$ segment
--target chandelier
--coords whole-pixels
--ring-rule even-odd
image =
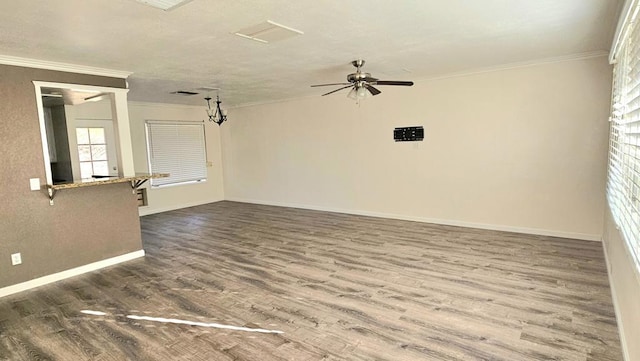
[[[208,120],[220,125],[227,120],[227,114],[226,110],[222,110],[220,106],[221,102],[218,95],[216,101],[216,105],[214,109],[211,108],[210,102],[212,98],[208,96],[204,98],[207,102],[208,107],[207,112],[209,118]]]

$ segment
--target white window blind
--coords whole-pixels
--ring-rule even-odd
[[[158,121],[146,121],[149,169],[153,173],[169,173],[170,177],[151,179],[151,185],[155,187],[164,185],[204,181],[207,177],[205,140],[204,135],[204,124],[200,122],[180,122]]]
[[[619,47],[617,62],[614,66],[614,79],[612,93],[612,111],[610,129],[609,169],[608,173],[607,194],[609,204],[615,220],[623,235],[640,269],[640,24],[638,24],[638,6],[636,5],[629,20],[622,43]]]

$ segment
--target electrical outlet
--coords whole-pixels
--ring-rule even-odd
[[[11,254],[12,265],[19,265],[22,263],[21,254],[22,253],[13,253],[15,254]]]

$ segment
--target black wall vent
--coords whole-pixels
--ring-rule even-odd
[[[422,126],[417,126],[413,127],[400,127],[394,129],[394,139],[396,142],[409,141],[423,141],[424,137],[424,130]]]

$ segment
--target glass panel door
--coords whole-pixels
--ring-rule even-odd
[[[113,137],[114,132],[112,121],[108,120],[84,120],[78,119],[76,122],[76,136],[79,160],[80,175],[83,179],[87,178],[113,176],[117,175],[117,168],[115,144]]]

